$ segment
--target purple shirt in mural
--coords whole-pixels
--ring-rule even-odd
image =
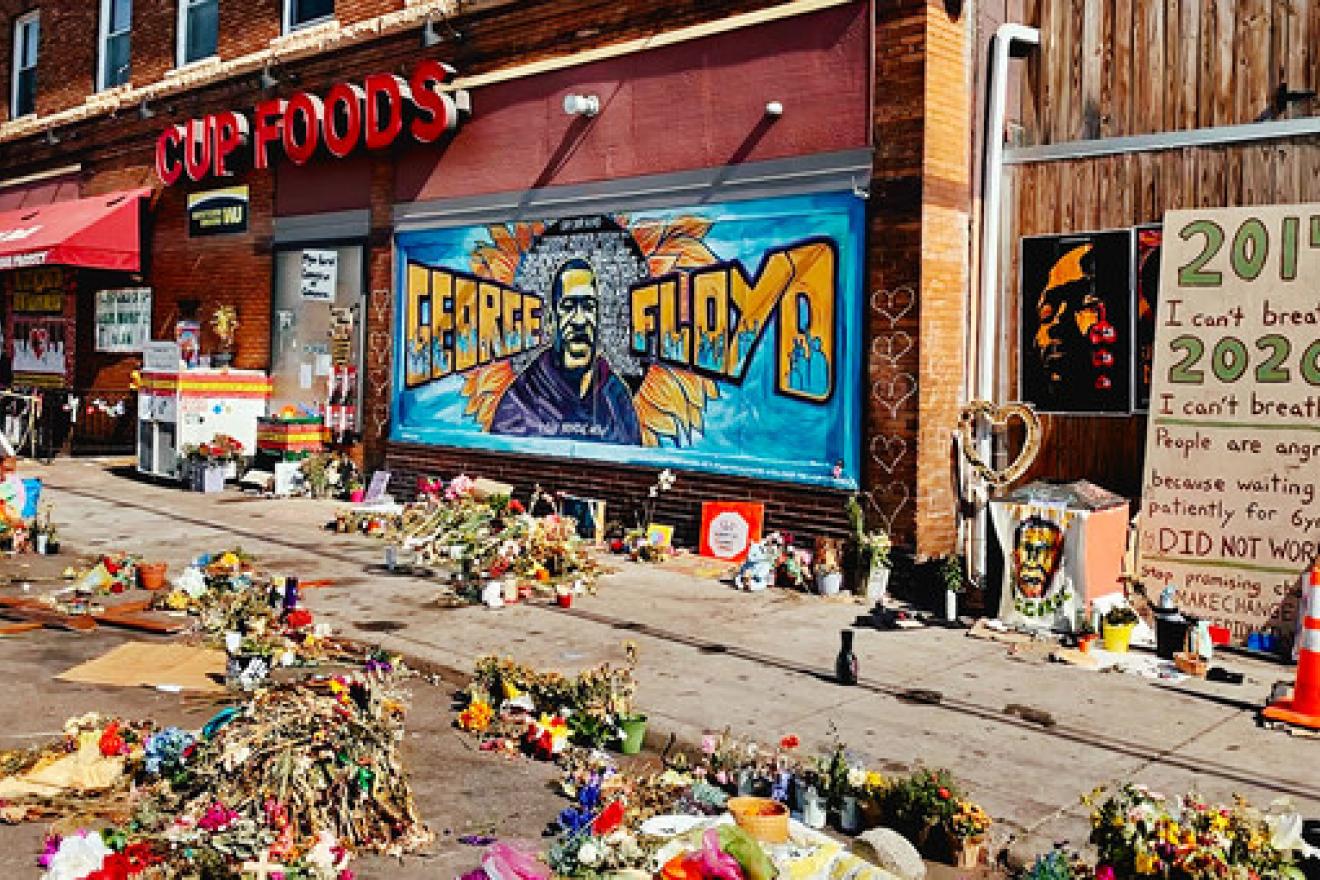
[[[592,378],[584,396],[572,377],[560,368],[553,351],[545,351],[513,381],[499,402],[490,429],[491,433],[520,436],[545,436],[615,444],[639,445],[641,441],[640,426],[630,391],[624,382],[613,373],[605,359],[598,357],[594,361]]]

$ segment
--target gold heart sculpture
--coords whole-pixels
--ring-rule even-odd
[[[1040,418],[1031,405],[1019,402],[996,405],[988,401],[974,400],[963,406],[959,416],[959,428],[964,456],[979,477],[993,486],[1002,487],[1016,481],[1024,475],[1039,454],[1043,432]],[[1010,419],[1017,418],[1023,423],[1026,433],[1023,445],[1016,459],[1004,469],[996,470],[982,460],[976,447],[974,433],[978,417],[985,417],[990,421],[992,430],[999,432],[1006,430]]]

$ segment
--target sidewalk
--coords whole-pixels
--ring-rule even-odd
[[[309,591],[308,605],[340,631],[463,672],[483,653],[503,653],[532,664],[569,670],[622,656],[625,639],[640,646],[639,699],[655,728],[692,743],[704,729],[727,727],[771,743],[789,732],[801,736],[805,751],[828,741],[834,729],[872,768],[899,772],[917,761],[950,768],[1016,841],[1013,852],[1042,852],[1059,839],[1084,842],[1087,818],[1077,799],[1096,784],[1138,780],[1170,795],[1191,789],[1218,800],[1240,792],[1261,806],[1286,793],[1309,816],[1320,815],[1320,779],[1306,770],[1317,754],[1315,742],[1255,727],[1254,716],[1274,681],[1291,678],[1291,668],[1228,656],[1223,663],[1248,675],[1244,685],[1172,684],[1011,659],[1002,645],[968,638],[963,631],[936,629],[890,632],[860,629],[855,643],[863,682],[855,688],[837,686],[832,673],[839,632],[867,611],[863,606],[776,590],[751,596],[692,573],[705,566],[695,561],[644,567],[624,561],[599,583],[599,596],[580,599],[570,611],[541,606],[441,608],[434,581],[383,573],[380,541],[323,532],[338,503],[193,494],[136,480],[89,460],[62,460],[25,470],[45,480],[67,551],[125,550],[169,561],[174,570],[199,552],[241,546],[270,570],[335,581],[331,587]],[[1031,721],[1006,711],[1013,705],[1028,707]],[[442,728],[451,720],[441,715],[432,722]]]

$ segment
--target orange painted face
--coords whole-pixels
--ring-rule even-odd
[[[1048,520],[1033,516],[1023,521],[1018,527],[1014,555],[1015,588],[1020,597],[1038,599],[1046,596],[1058,571],[1064,534],[1058,525]]]
[[[1036,309],[1038,324],[1033,340],[1041,365],[1050,384],[1057,386],[1091,376],[1097,391],[1107,391],[1113,384],[1107,373],[1114,365],[1114,357],[1109,348],[1117,339],[1117,331],[1107,319],[1105,300],[1096,290],[1093,270],[1089,263],[1094,246],[1088,243],[1073,248],[1062,255],[1052,267],[1046,283],[1039,296]]]

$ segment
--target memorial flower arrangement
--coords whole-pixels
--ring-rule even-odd
[[[216,465],[241,460],[246,453],[243,443],[230,435],[220,433],[214,436],[211,441],[195,445],[187,445],[182,448],[183,456],[195,464],[206,465]]]
[[[1300,880],[1302,873],[1294,859],[1307,847],[1301,838],[1301,818],[1283,804],[1271,812],[1261,812],[1239,796],[1230,804],[1210,804],[1194,794],[1171,800],[1141,785],[1127,784],[1107,796],[1101,787],[1082,800],[1091,808],[1091,841],[1097,849],[1096,877],[1102,880],[1129,880],[1141,877],[1158,877],[1173,880],[1210,880],[1217,877],[1233,880]]]
[[[602,664],[569,677],[555,671],[539,671],[511,659],[489,656],[478,659],[464,705],[455,722],[460,729],[483,736],[483,748],[504,751],[523,751],[546,760],[560,756],[570,741],[585,748],[603,748],[621,739],[620,724],[634,713],[636,651],[625,647],[629,662],[622,666]]]
[[[95,743],[107,760],[124,761],[124,772],[108,789],[80,794],[72,813],[111,821],[109,828],[48,837],[40,859],[45,880],[116,880],[142,875],[154,878],[248,876],[256,863],[281,864],[286,878],[350,880],[349,862],[357,852],[400,854],[414,850],[431,839],[419,816],[399,758],[405,703],[395,675],[377,666],[320,683],[280,685],[239,706],[227,707],[197,732],[88,717],[70,721],[71,739]],[[10,773],[12,764],[0,758],[0,767]]]

